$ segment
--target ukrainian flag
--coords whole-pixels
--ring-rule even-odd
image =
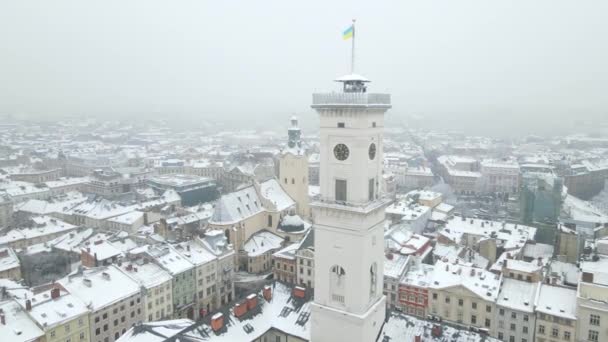
[[[350,27],[346,29],[343,33],[343,40],[347,40],[353,37],[354,35],[354,25],[351,25]]]

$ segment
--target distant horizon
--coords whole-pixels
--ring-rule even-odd
[[[0,4],[0,37],[5,53],[0,54],[0,114],[54,120],[64,116],[153,118],[170,117],[188,124],[204,120],[225,121],[258,127],[279,125],[282,118],[297,114],[305,121],[314,116],[310,108],[311,92],[338,90],[333,79],[350,72],[351,43],[342,40],[341,33],[357,17],[356,73],[371,79],[370,92],[391,92],[394,104],[388,122],[406,122],[413,126],[461,129],[507,136],[575,132],[578,128],[595,133],[608,122],[608,96],[604,95],[608,81],[608,48],[603,44],[608,28],[604,13],[608,13],[608,2],[596,0],[575,3],[565,0],[548,0],[490,3],[478,0],[465,0],[457,2],[393,1],[378,3],[344,1],[291,4],[273,0],[261,4],[241,1],[209,4],[191,1],[176,5],[154,0],[108,1],[98,4],[61,0],[37,3],[36,10],[24,2],[11,1]]]

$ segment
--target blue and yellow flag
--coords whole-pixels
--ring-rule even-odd
[[[354,25],[351,25],[350,27],[346,29],[343,33],[343,40],[347,40],[353,37],[354,35]]]

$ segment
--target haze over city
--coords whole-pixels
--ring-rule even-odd
[[[345,24],[357,17],[358,27],[356,71],[372,79],[371,90],[392,92],[395,109],[387,119],[394,123],[506,135],[539,134],[570,131],[575,125],[596,134],[608,116],[608,97],[604,96],[608,77],[606,37],[608,4],[604,1],[517,1],[496,3],[484,1],[311,1],[296,3],[280,1],[241,1],[219,2],[184,1],[177,4],[160,1],[107,1],[96,3],[61,1],[3,1],[0,5],[0,75],[0,115],[50,120],[62,117],[164,118],[170,117],[189,124],[214,119],[256,128],[276,127],[276,119],[299,113],[304,124],[316,127],[316,117],[308,107],[311,92],[332,87],[331,79],[349,71],[350,45],[338,36]]]
[[[0,342],[608,342],[608,96],[607,1],[344,1],[292,3],[284,1],[59,1],[0,2]]]

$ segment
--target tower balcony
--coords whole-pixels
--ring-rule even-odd
[[[352,92],[348,93],[314,93],[313,96],[312,108],[380,108],[387,109],[391,108],[391,101],[390,94],[378,93]]]

